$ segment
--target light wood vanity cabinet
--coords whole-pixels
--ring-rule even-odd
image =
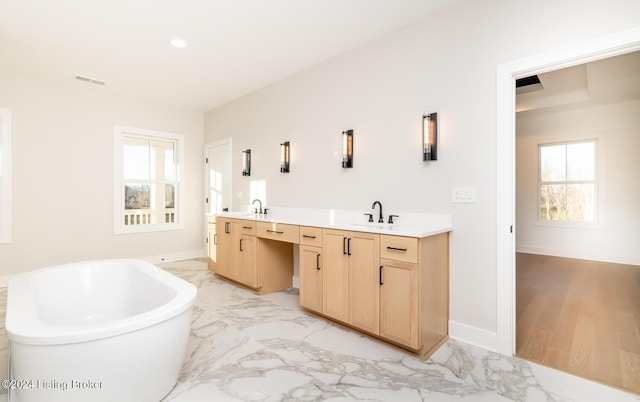
[[[419,275],[418,256],[418,249],[419,239],[408,237],[381,235],[380,262],[380,336],[418,350],[421,346],[419,339],[419,321],[418,317],[419,297],[418,279]]]
[[[214,273],[237,282],[241,283],[254,288],[259,287],[257,268],[257,244],[255,236],[255,222],[246,220],[230,219],[224,219],[218,218],[215,225],[217,232],[215,238],[217,242],[215,246],[219,254],[218,259],[214,267]]]
[[[257,222],[257,236],[264,238],[283,242],[294,243],[299,243],[299,226],[296,225],[282,224],[274,222]]]
[[[217,268],[217,240],[216,229],[215,218],[211,217],[208,222],[207,241],[207,253],[208,269],[213,272],[215,272]]]
[[[407,349],[423,357],[428,356],[448,339],[449,299],[449,233],[445,232],[422,238],[332,229],[217,217],[214,225],[209,226],[210,244],[215,237],[213,250],[218,257],[209,258],[209,267],[218,275],[262,293],[267,293],[291,287],[293,272],[293,243],[299,244],[300,304],[307,309]]]
[[[449,290],[448,232],[418,239],[399,236],[381,235],[380,264],[380,337],[410,348],[422,356],[428,355],[448,339]]]
[[[443,343],[448,337],[448,233],[422,238],[373,234],[324,229],[323,233],[322,298],[322,310],[303,304],[307,308],[412,350],[422,356],[428,355]],[[301,288],[306,285],[301,279]]]
[[[323,277],[323,314],[358,328],[377,335],[379,322],[378,307],[379,303],[378,284],[378,261],[379,235],[371,233],[324,229],[323,234],[324,272]]]
[[[292,252],[292,244],[284,242],[267,240],[259,237],[259,223],[251,220],[232,219],[217,217],[216,222],[217,258],[214,273],[225,278],[262,293],[267,293],[291,287],[292,283],[293,265],[291,260]]]
[[[255,235],[256,233],[256,225],[254,221],[242,220],[241,223],[241,231],[242,235],[240,240],[239,249],[241,256],[241,269],[240,282],[245,285],[254,288],[258,288],[262,285],[259,280],[258,269],[258,243]]]
[[[216,235],[218,259],[214,272],[219,275],[235,281],[241,281],[242,255],[240,251],[240,241],[242,236],[241,229],[241,221],[237,219],[228,219],[216,218]]]
[[[322,228],[300,226],[299,251],[300,297],[301,306],[317,312],[322,313],[323,287],[322,252]]]

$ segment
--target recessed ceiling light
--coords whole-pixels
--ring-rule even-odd
[[[186,43],[184,40],[175,38],[177,39],[173,39],[170,41],[171,45],[177,48],[185,48],[187,44]]]

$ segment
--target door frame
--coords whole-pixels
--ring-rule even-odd
[[[497,129],[496,194],[497,278],[496,289],[497,311],[496,352],[510,356],[514,355],[516,346],[515,293],[515,210],[515,80],[521,78],[590,62],[640,50],[640,28],[634,28],[586,42],[580,43],[546,53],[518,60],[497,66],[496,86]]]
[[[208,222],[209,206],[207,200],[209,193],[208,184],[209,186],[209,170],[207,160],[208,156],[208,150],[213,147],[226,145],[228,150],[228,163],[227,168],[231,176],[232,174],[232,154],[233,156],[232,138],[228,137],[217,141],[209,142],[204,144],[203,153],[203,168],[204,172],[203,177],[203,194],[204,196],[202,200],[203,204],[203,211],[205,211],[204,219],[205,221],[204,227],[205,237],[204,235],[205,249],[208,236],[208,228],[207,224]],[[232,190],[233,186],[233,179],[232,175],[229,184],[229,188],[231,204],[233,204],[233,194]],[[232,209],[232,205],[228,206]]]

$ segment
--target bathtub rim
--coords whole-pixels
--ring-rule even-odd
[[[30,345],[54,345],[86,342],[121,335],[155,325],[172,318],[193,307],[198,289],[192,284],[146,261],[138,259],[103,259],[69,263],[37,269],[17,276],[10,279],[7,290],[7,305],[5,323],[6,332],[10,343],[14,342]],[[76,326],[51,324],[43,322],[39,317],[38,310],[33,287],[31,281],[37,275],[54,270],[82,266],[88,264],[132,264],[144,274],[176,290],[176,295],[166,303],[158,307],[145,312],[113,321]],[[22,305],[24,310],[18,311]]]

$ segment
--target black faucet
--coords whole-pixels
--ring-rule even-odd
[[[380,206],[379,218],[378,222],[380,223],[384,223],[382,207],[382,203],[381,205],[380,201],[375,201],[372,206],[372,209],[376,210],[375,209],[376,204]]]
[[[259,210],[255,208],[254,209],[255,212],[260,214],[261,216],[263,213],[262,207],[262,203],[259,199],[255,199],[254,201],[253,199],[252,205],[254,205],[256,201],[259,203]]]

